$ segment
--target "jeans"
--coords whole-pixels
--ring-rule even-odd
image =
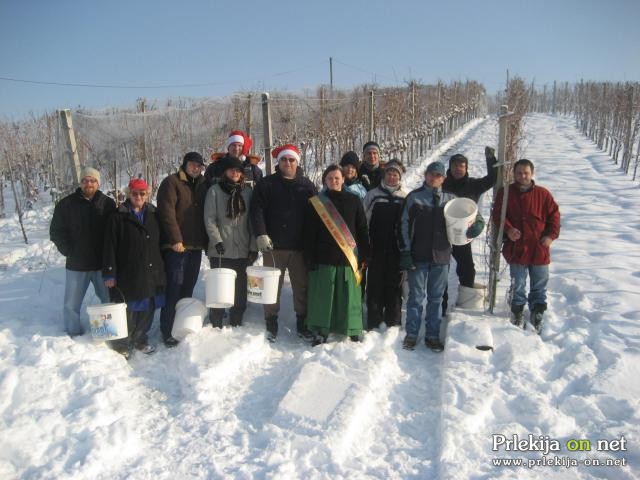
[[[546,304],[546,288],[549,277],[549,265],[531,265],[509,264],[512,286],[512,294],[511,305],[523,305],[528,302],[530,312],[536,304]],[[530,279],[530,291],[527,298],[526,291],[527,272]]]
[[[425,320],[426,326],[426,339],[439,339],[441,319],[440,311],[443,294],[447,284],[449,264],[437,264],[422,262],[417,262],[414,270],[409,271],[408,278],[409,291],[407,305],[406,329],[407,335],[417,336],[420,329],[424,300],[426,295],[427,301]]]
[[[108,289],[104,284],[101,271],[77,271],[66,269],[66,275],[63,313],[66,333],[71,336],[81,335],[85,332],[80,319],[80,310],[82,303],[90,282],[93,284],[94,290],[101,303],[105,303],[109,302],[109,294]]]
[[[163,253],[167,281],[165,289],[165,306],[161,309],[160,320],[160,325],[162,334],[164,340],[168,339],[171,335],[174,320],[176,304],[180,299],[192,297],[194,288],[196,284],[201,266],[202,250],[188,250],[182,253],[178,253],[167,248]]]

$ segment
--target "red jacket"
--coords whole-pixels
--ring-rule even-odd
[[[560,215],[558,206],[548,190],[534,184],[530,190],[522,192],[516,183],[509,185],[508,202],[504,229],[505,233],[502,253],[508,263],[527,265],[545,265],[551,263],[550,249],[541,245],[540,241],[543,236],[547,236],[554,240],[559,237],[560,227]],[[492,219],[495,225],[499,225],[502,207],[503,187],[497,193],[492,213]],[[521,238],[514,242],[509,239],[506,233],[511,228],[516,228],[522,232]]]

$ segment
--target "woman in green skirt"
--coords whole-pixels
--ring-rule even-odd
[[[315,344],[325,342],[330,332],[349,336],[352,340],[357,341],[362,331],[362,307],[360,283],[360,272],[369,254],[369,244],[366,218],[361,200],[355,195],[343,189],[344,176],[340,167],[334,164],[327,167],[323,173],[322,180],[325,187],[320,194],[310,199],[307,212],[304,231],[305,244],[304,256],[309,272],[308,285],[307,328],[317,333]]]

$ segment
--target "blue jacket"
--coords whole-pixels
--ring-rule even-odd
[[[451,193],[436,190],[424,184],[417,189],[410,192],[405,201],[400,221],[400,233],[398,241],[398,245],[401,252],[410,251],[414,262],[423,262],[439,264],[450,264],[451,246],[447,237],[444,209],[445,204],[456,197]],[[438,194],[438,202],[434,203],[434,193]]]

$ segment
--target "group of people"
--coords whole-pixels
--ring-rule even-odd
[[[423,185],[409,193],[401,184],[406,169],[397,158],[382,164],[380,146],[372,140],[363,146],[363,163],[352,150],[324,170],[320,192],[302,170],[300,151],[293,143],[274,148],[275,172],[264,177],[250,151],[252,141],[243,131],[231,131],[226,143],[226,153],[212,156],[213,162],[205,169],[205,160],[198,152],[187,152],[178,171],[162,180],[157,193],[157,208],[149,202],[149,186],[142,177],[130,180],[124,202],[118,206],[99,190],[101,173],[90,167],[83,171],[80,188],[56,205],[50,229],[51,239],[66,258],[66,278],[64,308],[65,329],[70,336],[83,334],[79,309],[90,282],[101,301],[127,302],[128,338],[111,342],[113,348],[127,357],[134,349],[149,354],[156,349],[147,339],[156,308],[161,308],[160,328],[165,345],[173,348],[179,342],[171,336],[177,301],[192,296],[205,250],[211,266],[229,268],[236,272],[235,301],[229,312],[230,326],[241,326],[247,305],[246,270],[263,251],[263,265],[281,270],[276,304],[263,305],[267,340],[276,341],[281,294],[285,272],[289,272],[298,336],[314,344],[324,343],[332,332],[358,341],[363,330],[401,324],[402,288],[406,276],[409,286],[404,348],[412,350],[416,344],[426,297],[426,347],[438,352],[444,348],[439,334],[441,317],[446,311],[447,273],[453,252],[461,285],[474,287],[475,273],[470,246],[452,247],[447,237],[443,208],[448,201],[460,195],[476,200],[495,183],[495,154],[486,147],[487,176],[479,180],[467,177],[468,158],[458,154],[451,157],[448,172],[440,161],[431,163],[426,169]],[[559,233],[559,215],[550,193],[532,182],[533,164],[522,159],[516,166],[516,187],[510,186],[506,227],[505,257],[510,263],[514,284],[512,310],[514,323],[522,324],[526,275],[530,273],[532,288],[528,299],[535,329],[539,329],[546,306],[545,288],[548,277],[549,246]],[[225,310],[213,308],[208,312],[211,325],[222,328]],[[480,235],[485,223],[480,214],[466,233],[470,239]],[[363,321],[363,299],[367,299],[367,318]]]

